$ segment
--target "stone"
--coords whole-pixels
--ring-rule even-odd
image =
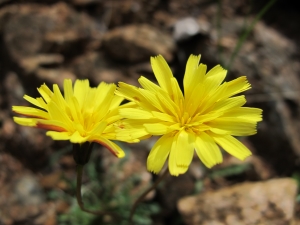
[[[190,17],[186,17],[177,21],[174,25],[174,31],[173,35],[175,40],[180,41],[185,40],[199,33],[200,31],[200,27],[198,23],[195,18]]]
[[[39,79],[43,79],[50,82],[56,82],[60,80],[58,77],[62,79],[75,77],[67,71],[64,71],[65,59],[69,59],[83,53],[87,48],[98,47],[90,44],[100,40],[102,33],[98,28],[98,24],[89,16],[83,12],[78,12],[65,2],[60,2],[52,5],[32,4],[34,3],[8,5],[0,9],[0,31],[3,36],[4,53],[9,62],[8,67],[21,67],[20,75],[36,75]],[[11,65],[12,62],[17,65]]]
[[[247,183],[239,184],[229,187],[223,188],[219,190],[202,193],[195,196],[191,196],[185,197],[179,200],[177,206],[179,211],[183,218],[184,222],[188,225],[230,225],[252,225],[256,224],[271,225],[277,225],[290,224],[294,217],[295,201],[297,190],[297,184],[295,180],[288,178],[284,178],[280,179],[274,179],[263,182]]]
[[[171,36],[164,32],[152,26],[145,24],[139,25],[130,25],[116,28],[106,33],[103,38],[103,46],[105,51],[108,55],[114,59],[127,62],[137,62],[145,60],[149,60],[150,56],[154,56],[160,54],[164,56],[167,61],[172,60],[173,56],[172,54],[175,49],[175,45],[174,41]]]
[[[44,207],[48,204],[45,201],[46,197],[35,175],[27,169],[17,160],[8,154],[2,152],[0,155],[0,213],[0,223],[5,225],[12,224],[24,224],[27,219],[30,218],[38,217],[47,213],[49,207]]]

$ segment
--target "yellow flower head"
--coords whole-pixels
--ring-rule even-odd
[[[229,82],[223,82],[226,76],[227,71],[218,65],[206,73],[207,67],[203,64],[199,64],[200,56],[191,55],[188,60],[183,82],[184,94],[182,92],[168,65],[161,55],[151,58],[151,63],[158,85],[143,77],[139,79],[142,89],[120,82],[116,94],[125,98],[137,104],[137,108],[120,109],[120,115],[128,119],[124,123],[127,132],[131,132],[133,138],[142,138],[148,135],[162,135],[153,147],[147,159],[147,169],[158,174],[169,156],[168,164],[171,175],[177,176],[186,172],[192,160],[195,151],[202,162],[209,168],[223,161],[219,146],[237,158],[242,160],[251,155],[251,151],[233,136],[245,136],[255,134],[257,122],[262,120],[262,110],[257,108],[242,107],[246,102],[245,96],[234,96],[251,88],[245,76],[241,77]]]
[[[53,84],[53,92],[44,84],[37,90],[42,97],[35,98],[25,95],[24,99],[39,108],[20,106],[13,106],[13,111],[30,118],[14,117],[14,121],[21,125],[41,128],[49,130],[46,134],[56,140],[69,140],[73,143],[97,142],[106,147],[117,157],[123,157],[124,153],[122,149],[110,140],[121,140],[116,137],[116,128],[119,121],[122,117],[118,113],[119,108],[128,106],[119,106],[123,98],[115,95],[114,94],[117,85],[101,82],[97,88],[90,88],[88,80],[76,80],[73,89],[71,79],[64,80],[64,97],[61,93],[57,84]]]

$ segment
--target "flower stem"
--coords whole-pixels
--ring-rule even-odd
[[[134,203],[131,209],[129,219],[130,224],[134,225],[133,224],[133,220],[132,222],[133,216],[139,203],[145,198],[147,194],[156,188],[161,181],[165,178],[168,173],[168,169],[166,169],[163,173],[154,183],[154,184],[147,189]]]
[[[234,49],[233,53],[232,53],[228,63],[225,67],[229,71],[235,59],[243,44],[253,29],[256,24],[269,9],[277,0],[269,0],[265,6],[260,11],[255,17],[254,19],[248,28],[247,28],[239,39],[237,44]]]
[[[76,192],[76,196],[78,204],[80,207],[82,211],[90,213],[96,215],[100,215],[104,213],[99,214],[99,212],[95,212],[87,209],[84,207],[84,204],[82,198],[81,192],[82,180],[82,176],[84,165],[81,165],[77,164],[77,179]]]
[[[84,205],[82,198],[81,190],[82,182],[82,177],[84,165],[77,164],[77,177],[76,192],[76,196],[78,204],[80,207],[82,211],[92,214],[97,215],[108,215],[113,216],[111,217],[115,219],[120,217],[118,216],[113,213],[105,211],[96,211],[90,210],[85,208]]]

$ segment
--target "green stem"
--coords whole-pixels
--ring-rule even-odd
[[[261,18],[269,9],[277,0],[270,0],[256,16],[250,25],[245,31],[241,37],[238,41],[238,42],[231,56],[228,64],[226,67],[227,70],[230,70],[230,68],[240,49],[247,38],[253,29],[256,24]]]
[[[82,211],[92,214],[97,215],[109,215],[113,217],[111,218],[116,218],[120,219],[119,216],[115,215],[114,213],[103,211],[96,211],[90,210],[85,208],[84,205],[82,198],[81,190],[82,184],[82,177],[84,165],[81,165],[77,164],[77,177],[76,192],[76,196],[78,204],[80,207]]]
[[[168,169],[166,169],[163,173],[155,182],[155,183],[146,190],[134,203],[131,209],[129,219],[130,224],[134,225],[133,224],[133,220],[132,222],[133,216],[139,203],[146,197],[148,193],[155,189],[161,181],[165,178],[168,173]]]
[[[219,59],[221,62],[222,65],[224,63],[223,59],[222,50],[221,42],[222,30],[222,20],[221,22],[222,16],[222,0],[218,0],[218,5],[217,20],[217,24],[216,22],[217,28],[217,41],[218,55]]]

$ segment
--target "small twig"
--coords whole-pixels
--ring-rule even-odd
[[[237,44],[230,58],[229,62],[226,67],[227,70],[230,70],[230,68],[240,49],[247,38],[253,29],[256,24],[261,18],[269,9],[277,0],[270,0],[256,16],[250,25],[239,39]]]
[[[146,190],[134,203],[131,209],[129,219],[130,224],[133,225],[133,220],[132,222],[133,216],[139,203],[145,198],[147,194],[156,188],[161,181],[165,178],[168,173],[168,169],[166,169],[163,173],[155,182],[155,183]]]

